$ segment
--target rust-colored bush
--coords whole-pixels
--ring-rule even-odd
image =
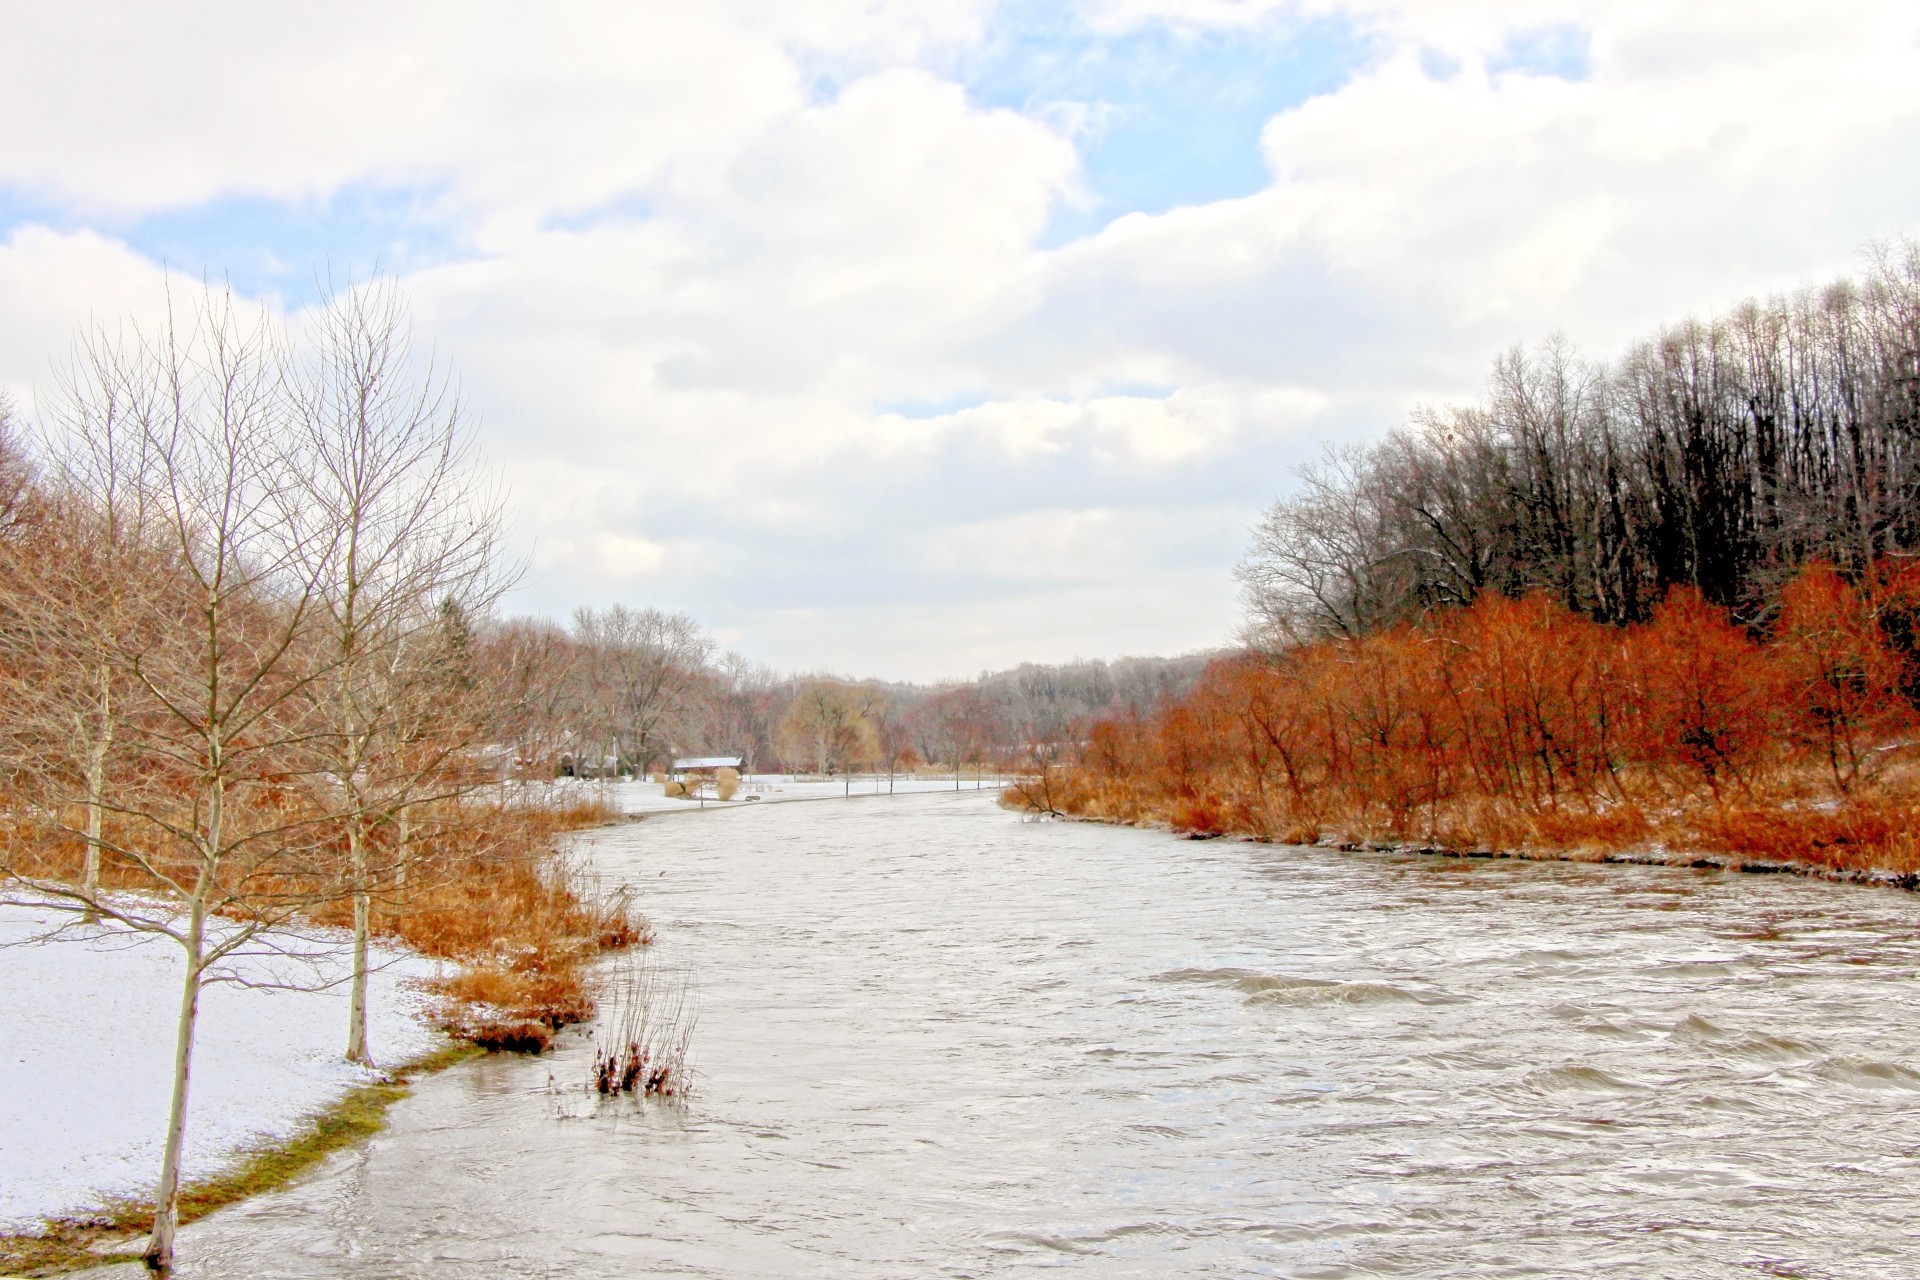
[[[1167,820],[1174,830],[1196,835],[1215,836],[1223,834],[1230,829],[1227,810],[1217,797],[1207,794],[1196,794],[1175,801],[1169,810]]]
[[[533,1027],[553,1029],[592,1017],[593,1003],[584,981],[584,967],[605,951],[651,942],[651,933],[624,888],[610,891],[558,848],[563,833],[604,821],[608,812],[591,802],[559,807],[456,805],[425,822],[405,886],[394,885],[376,902],[375,930],[427,955],[457,962],[462,970],[437,986],[446,1001],[444,1020],[450,1031],[484,1045],[537,1051],[546,1041]],[[320,912],[323,923],[345,923],[348,906],[343,900]]]
[[[1815,560],[1784,590],[1771,655],[1783,696],[1778,711],[1794,744],[1826,764],[1836,788],[1849,794],[1864,777],[1872,779],[1890,760],[1880,746],[1914,730],[1914,709],[1901,695],[1902,660],[1885,643],[1870,596],[1847,582],[1829,563]]]
[[[1148,718],[1113,717],[1086,727],[1073,762],[1034,771],[1005,795],[1010,806],[1128,822],[1154,821],[1183,832],[1309,842],[1325,836],[1539,852],[1693,851],[1853,870],[1913,871],[1919,858],[1920,768],[1906,745],[1920,730],[1920,566],[1881,566],[1858,584],[1815,562],[1784,590],[1772,635],[1758,640],[1691,589],[1676,590],[1643,626],[1619,628],[1596,624],[1541,596],[1517,601],[1490,595],[1412,626],[1215,661],[1188,695]]]

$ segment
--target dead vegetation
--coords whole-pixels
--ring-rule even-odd
[[[618,959],[605,984],[606,1011],[589,1077],[589,1087],[601,1095],[623,1094],[684,1101],[692,1084],[686,1064],[696,1017],[686,975],[663,973],[642,954]]]
[[[386,885],[372,902],[372,933],[457,967],[435,987],[444,998],[443,1025],[452,1035],[486,1048],[537,1052],[548,1046],[556,1029],[588,1020],[596,1011],[586,970],[602,956],[652,942],[651,927],[626,886],[611,886],[560,847],[565,834],[612,821],[612,812],[591,798],[560,805],[497,804],[470,799],[414,807],[406,883]],[[15,828],[11,833],[16,863],[49,880],[78,874],[85,848],[68,830]],[[108,854],[99,871],[106,889],[138,890],[148,873]],[[314,896],[308,918],[321,925],[350,926],[351,898]],[[253,886],[263,896],[307,897],[307,889],[279,877]],[[390,823],[372,830],[375,843],[392,842],[395,828]],[[230,909],[246,912],[249,904],[236,902]]]
[[[1920,570],[1900,562],[1851,582],[1816,560],[1785,588],[1770,631],[1756,638],[1691,590],[1679,589],[1643,624],[1625,628],[1589,621],[1539,595],[1519,602],[1491,595],[1416,625],[1217,661],[1194,690],[1151,716],[1104,720],[1087,728],[1070,760],[1036,767],[1003,800],[1013,808],[1130,823],[1157,823],[1197,837],[1233,835],[1290,843],[1376,844],[1527,856],[1640,858],[1912,881],[1920,871],[1920,658],[1909,623],[1920,614]]]
[[[559,847],[564,833],[610,821],[610,812],[594,802],[578,802],[564,807],[459,805],[439,830],[429,829],[418,848],[414,890],[392,892],[375,905],[374,930],[426,955],[455,962],[460,970],[435,986],[445,1001],[443,1021],[450,1033],[487,1048],[538,1053],[549,1045],[556,1029],[592,1018],[595,1008],[586,970],[601,955],[651,943],[651,928],[624,886],[610,886]]]

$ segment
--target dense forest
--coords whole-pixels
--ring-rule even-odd
[[[1249,651],[1213,662],[1193,691],[1151,714],[1099,717],[1011,798],[1027,808],[1298,842],[1384,840],[1465,849],[1771,861],[1907,875],[1920,871],[1913,750],[1920,733],[1920,245],[1879,250],[1865,276],[1663,330],[1609,366],[1578,361],[1564,343],[1502,357],[1479,404],[1423,411],[1375,446],[1335,455],[1267,513],[1240,571],[1251,611]]]
[[[1359,634],[1498,592],[1515,598],[1540,590],[1578,614],[1609,623],[1643,622],[1674,587],[1687,585],[1749,627],[1766,623],[1785,583],[1811,558],[1824,558],[1855,579],[1879,560],[1920,551],[1920,244],[1881,246],[1861,278],[1740,306],[1708,320],[1692,320],[1661,330],[1609,364],[1586,361],[1561,339],[1496,360],[1485,395],[1475,404],[1424,410],[1377,444],[1335,453],[1302,476],[1298,493],[1271,508],[1240,571],[1257,628],[1268,641]]]

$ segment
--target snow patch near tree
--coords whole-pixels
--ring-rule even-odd
[[[44,1219],[83,1212],[112,1197],[150,1198],[160,1172],[183,962],[181,947],[165,937],[134,934],[117,926],[72,926],[50,939],[35,941],[74,917],[50,908],[0,903],[0,1231],[32,1230]],[[203,990],[188,1109],[183,1174],[189,1182],[222,1172],[247,1148],[292,1135],[308,1118],[382,1073],[345,1063],[350,934],[305,929],[265,935],[215,971],[236,981],[213,982]],[[380,948],[370,983],[370,1041],[377,1063],[395,1066],[430,1053],[447,1041],[429,1022],[431,1000],[415,983],[436,973],[436,963],[408,952]],[[277,983],[317,989],[290,990],[242,983]]]

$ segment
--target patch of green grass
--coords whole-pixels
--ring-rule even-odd
[[[373,1136],[384,1126],[387,1108],[410,1092],[409,1085],[415,1077],[436,1072],[486,1052],[469,1043],[454,1043],[393,1072],[389,1081],[366,1085],[352,1091],[287,1140],[245,1153],[231,1171],[183,1188],[178,1201],[182,1226],[229,1204],[280,1187],[333,1152]],[[138,1261],[153,1222],[153,1207],[149,1202],[109,1202],[95,1211],[48,1222],[44,1230],[30,1234],[0,1235],[0,1276],[50,1276],[116,1262]]]

